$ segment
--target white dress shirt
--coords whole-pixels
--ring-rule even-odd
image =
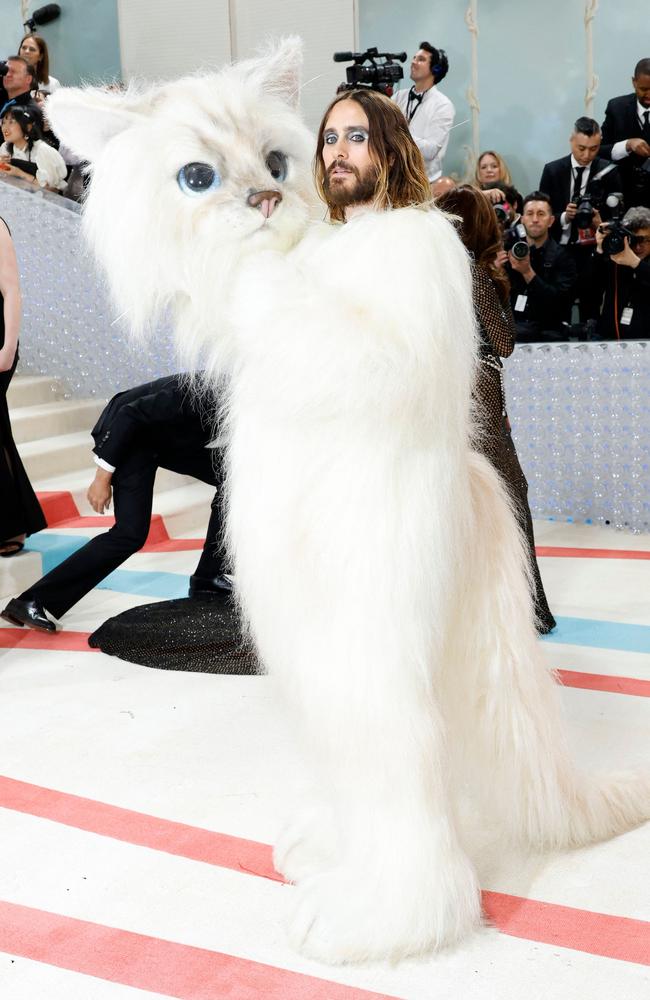
[[[412,116],[409,126],[411,134],[423,156],[428,180],[432,183],[442,175],[442,161],[448,145],[449,133],[455,117],[455,110],[451,101],[434,85],[424,93],[421,101]],[[392,98],[408,119],[407,109],[409,90],[404,89],[396,92]]]

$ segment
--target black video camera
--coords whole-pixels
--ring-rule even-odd
[[[520,223],[515,223],[504,231],[503,248],[510,253],[518,260],[524,260],[529,254],[530,250],[524,225]]]
[[[406,52],[396,53],[380,53],[375,46],[362,53],[344,52],[335,52],[333,58],[335,62],[353,62],[353,65],[346,68],[346,83],[339,85],[338,92],[356,89],[365,88],[380,92],[391,98],[396,83],[403,78],[404,73],[402,67],[396,64],[395,60],[402,63],[408,58]]]

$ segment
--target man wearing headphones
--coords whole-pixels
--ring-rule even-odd
[[[410,75],[413,85],[409,91],[402,90],[395,93],[393,99],[403,112],[409,124],[411,134],[423,156],[428,179],[431,185],[442,176],[442,161],[448,145],[449,133],[455,117],[455,110],[451,101],[439,91],[437,84],[446,76],[449,66],[445,50],[437,49],[427,42],[421,42],[420,47],[413,57]]]

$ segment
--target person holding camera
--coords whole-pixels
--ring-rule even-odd
[[[605,295],[597,332],[604,339],[644,339],[650,337],[650,208],[637,206],[627,211],[621,223],[616,221],[600,226],[596,235],[598,252],[605,275]]]
[[[448,145],[449,135],[455,116],[455,110],[451,101],[438,90],[437,84],[447,75],[449,65],[445,50],[438,50],[427,42],[421,42],[420,47],[413,57],[410,74],[413,85],[409,91],[397,91],[392,99],[399,106],[407,120],[411,134],[423,157],[430,186],[442,176],[442,161]]]
[[[579,117],[575,123],[570,139],[570,154],[545,165],[538,188],[548,194],[555,219],[551,232],[553,238],[571,254],[577,269],[576,297],[579,301],[580,320],[584,324],[591,320],[594,324],[599,314],[603,290],[598,281],[598,269],[594,267],[595,235],[598,225],[612,213],[606,202],[611,195],[622,193],[622,182],[615,165],[599,156],[601,141],[600,127],[595,120],[587,117]]]
[[[625,204],[629,208],[639,205],[650,207],[650,58],[643,58],[636,65],[632,82],[634,93],[611,99],[608,103],[602,128],[603,143],[602,154],[617,164],[622,179]]]
[[[518,239],[510,245],[505,266],[510,282],[510,300],[514,315],[518,342],[556,341],[565,339],[564,326],[569,317],[577,275],[575,263],[565,248],[561,246],[549,235],[554,219],[549,196],[542,191],[534,191],[524,199],[521,221],[527,239]]]

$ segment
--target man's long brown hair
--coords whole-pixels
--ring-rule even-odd
[[[431,203],[431,193],[421,153],[411,136],[404,116],[396,104],[380,93],[364,89],[343,93],[333,100],[325,112],[319,129],[314,164],[315,181],[320,196],[328,205],[331,218],[335,221],[345,221],[345,208],[329,204],[323,183],[326,172],[322,157],[325,127],[333,106],[344,100],[351,100],[359,104],[367,116],[369,124],[369,150],[370,156],[377,169],[377,180],[375,190],[374,207],[381,210]]]
[[[436,200],[437,207],[459,218],[458,233],[465,247],[472,255],[476,264],[482,265],[488,272],[496,287],[501,301],[505,304],[508,299],[510,285],[505,272],[494,264],[496,255],[503,245],[503,235],[493,206],[486,196],[471,185],[463,185],[446,192]]]

